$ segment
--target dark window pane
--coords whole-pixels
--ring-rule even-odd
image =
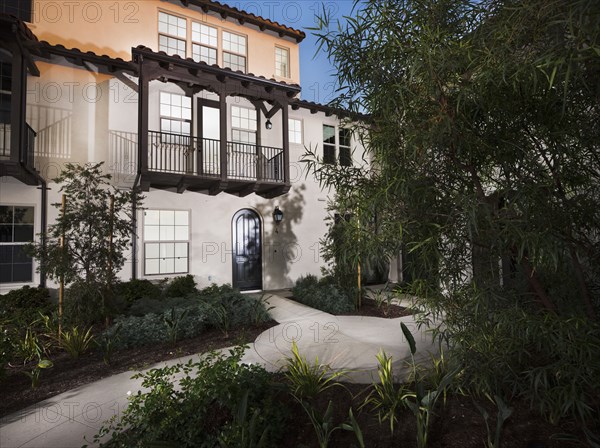
[[[12,224],[13,222],[13,207],[11,206],[0,206],[0,224]]]
[[[32,263],[18,263],[13,265],[13,275],[12,282],[28,282],[32,281],[32,274],[33,270],[32,267]]]
[[[0,242],[6,243],[7,242],[13,242],[13,238],[12,233],[13,227],[12,225],[0,224]]]
[[[329,164],[334,164],[336,163],[335,150],[335,146],[328,145],[324,145],[324,147],[323,162]]]
[[[32,0],[3,0],[0,7],[0,12],[7,14],[13,15],[24,21],[28,22],[32,22]]]
[[[33,240],[34,230],[34,225],[14,225],[14,242],[29,242]]]
[[[32,259],[30,256],[28,256],[24,250],[24,246],[20,245],[16,245],[14,246],[13,247],[13,262],[16,263],[31,263]]]
[[[13,257],[13,246],[0,246],[0,263],[4,264],[5,263],[12,263]]]
[[[10,264],[0,264],[0,283],[8,283],[12,281],[12,265]]]
[[[14,224],[34,224],[34,207],[14,207]]]
[[[335,127],[326,125],[324,125],[323,128],[323,142],[329,144],[335,145]]]
[[[341,128],[339,131],[339,142],[340,146],[350,146],[351,144],[351,131],[348,129]]]
[[[345,166],[352,166],[351,150],[348,148],[340,147],[340,165]]]

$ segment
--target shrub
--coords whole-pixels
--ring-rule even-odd
[[[171,319],[171,310],[160,313],[152,313],[141,316],[121,316],[116,318],[113,326],[104,333],[103,337],[111,338],[115,347],[121,349],[139,347],[159,343],[169,342],[170,338],[169,328],[164,319]],[[206,317],[205,310],[198,306],[193,307],[173,308],[178,315],[182,316],[178,326],[178,338],[190,338],[201,334],[206,326]]]
[[[196,283],[192,275],[187,275],[174,278],[167,286],[165,292],[166,297],[186,297],[191,294],[197,291],[196,287]]]
[[[146,298],[155,299],[159,299],[162,293],[161,288],[148,280],[133,279],[127,282],[118,283],[115,288],[115,294],[122,298],[126,303],[131,304],[140,299]]]
[[[157,369],[135,376],[142,379],[142,387],[149,391],[144,393],[140,392],[132,396],[121,420],[103,426],[93,442],[99,442],[100,438],[108,434],[112,435],[111,446],[120,447],[151,446],[159,442],[163,446],[194,447],[237,446],[256,446],[256,440],[242,444],[245,435],[249,434],[247,418],[240,418],[240,403],[248,403],[244,413],[252,416],[253,433],[260,437],[265,434],[264,446],[278,446],[284,429],[285,410],[279,396],[281,385],[273,381],[271,376],[260,366],[241,364],[241,359],[245,348],[240,347],[230,350],[229,356],[213,352],[199,361]],[[179,382],[173,381],[174,374],[183,377]]]
[[[177,308],[194,305],[194,303],[186,299],[179,297],[156,299],[145,297],[136,300],[131,306],[127,314],[135,316],[143,316],[152,313],[163,313],[173,308]]]
[[[74,282],[66,291],[63,312],[63,322],[68,325],[77,326],[79,325],[87,327],[101,322],[106,318],[108,314],[114,314],[120,310],[113,303],[109,303],[107,292],[103,290],[101,286],[97,284],[89,284],[82,281]]]
[[[26,326],[39,319],[39,313],[46,314],[51,314],[56,307],[50,300],[49,291],[45,288],[33,288],[27,286],[11,291],[4,295],[0,295],[0,318],[11,320],[14,324]]]
[[[86,331],[80,331],[78,327],[76,326],[70,330],[62,332],[60,340],[60,346],[69,354],[72,359],[76,359],[87,351],[94,341],[94,337],[91,332],[92,330],[92,326]]]
[[[316,309],[333,314],[342,314],[354,310],[354,300],[341,292],[334,284],[327,280],[320,282],[315,276],[309,275],[299,279],[292,290],[295,299],[299,302]]]

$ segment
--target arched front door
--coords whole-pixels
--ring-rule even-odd
[[[262,264],[261,223],[260,218],[257,213],[249,209],[243,209],[235,214],[232,222],[233,264],[233,286],[242,290],[247,290],[262,289]]]

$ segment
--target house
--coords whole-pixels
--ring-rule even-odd
[[[52,182],[65,163],[103,162],[118,188],[141,188],[145,197],[132,226],[137,235],[120,278],[158,279],[191,273],[201,287],[214,283],[230,283],[243,290],[277,289],[291,286],[300,275],[320,273],[319,239],[326,233],[326,195],[300,162],[306,147],[316,148],[327,163],[358,164],[364,149],[344,124],[340,112],[300,99],[299,45],[305,37],[304,32],[212,0],[151,0],[140,2],[50,2],[43,0],[19,1],[8,1],[0,18],[1,77],[0,136],[0,291],[26,285],[45,284],[44,275],[36,272],[35,261],[23,254],[22,247],[56,219],[57,210],[48,204],[60,202],[59,187]],[[284,213],[280,225],[273,217]]]

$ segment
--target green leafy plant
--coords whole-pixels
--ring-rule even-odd
[[[197,360],[191,360],[187,363],[151,370],[134,376],[141,379],[144,392],[140,391],[129,398],[129,403],[121,418],[106,423],[95,437],[94,443],[99,443],[103,436],[110,435],[112,447],[150,446],[159,443],[165,446],[212,448],[219,445],[219,439],[235,448],[242,439],[250,443],[250,424],[253,420],[253,441],[257,443],[265,436],[265,446],[278,446],[283,432],[283,423],[286,415],[279,394],[285,391],[261,366],[241,364],[245,347],[236,347],[227,354],[213,352]],[[241,404],[246,400],[247,405]]]
[[[34,368],[29,372],[25,372],[23,373],[31,379],[31,386],[33,390],[39,387],[41,372],[43,370],[48,369],[53,367],[53,363],[48,359],[40,359],[36,364]]]
[[[342,424],[342,429],[353,432],[355,435],[360,448],[365,448],[365,444],[363,435],[360,427],[353,413],[352,407],[349,410],[349,423]]]
[[[219,438],[219,443],[222,448],[266,448],[267,446],[269,427],[261,428],[262,432],[257,432],[257,424],[259,416],[257,409],[249,418],[249,402],[248,404],[249,391],[246,389],[238,405],[232,424],[233,431],[229,431],[227,435],[221,435]]]
[[[115,287],[115,294],[119,296],[129,304],[133,304],[137,300],[144,298],[155,299],[160,299],[162,294],[161,288],[157,285],[146,279],[133,279],[127,282],[120,282]]]
[[[175,345],[177,341],[179,333],[179,328],[181,323],[188,313],[188,310],[183,309],[180,313],[174,308],[172,308],[169,315],[164,315],[163,320],[167,328],[167,333],[169,342],[173,345]]]
[[[63,331],[59,341],[61,349],[62,348],[67,352],[72,359],[76,359],[89,350],[89,349],[94,342],[94,336],[92,333],[92,327],[90,327],[85,331],[80,331],[79,327],[76,326],[71,328],[71,330]]]
[[[397,410],[404,405],[404,397],[406,390],[404,386],[396,386],[394,379],[392,365],[392,358],[387,356],[384,351],[380,351],[376,356],[378,361],[378,373],[380,384],[373,384],[373,390],[366,398],[362,406],[363,407],[367,405],[371,406],[377,413],[378,419],[380,424],[388,419],[391,433],[394,433],[394,426],[397,421]]]
[[[305,401],[297,398],[299,402],[308,416],[315,431],[317,437],[319,448],[327,448],[332,434],[337,430],[342,429],[342,425],[334,425],[333,420],[333,402],[330,400],[325,412],[322,416],[312,405]]]
[[[316,309],[333,314],[342,314],[354,310],[354,297],[350,297],[346,295],[334,284],[330,282],[319,282],[315,276],[309,275],[297,280],[296,284],[292,290],[294,299],[301,303]]]
[[[95,343],[101,351],[103,357],[103,361],[107,366],[111,365],[113,355],[116,349],[116,341],[118,340],[121,326],[118,323],[110,333],[102,333],[99,337],[95,339]]]
[[[479,412],[482,414],[486,428],[487,434],[486,448],[500,448],[501,444],[501,436],[503,427],[505,422],[512,414],[513,409],[506,405],[504,401],[499,396],[495,395],[494,400],[498,409],[496,426],[493,441],[488,421],[490,415],[485,408],[484,408],[476,402],[474,403]]]
[[[165,289],[165,295],[168,297],[185,297],[196,292],[196,283],[193,275],[180,276],[172,279],[167,285]]]
[[[342,386],[337,380],[342,377],[347,373],[344,371],[332,371],[329,367],[319,363],[317,356],[313,364],[309,363],[306,358],[300,354],[296,342],[293,341],[291,350],[292,356],[287,359],[285,376],[291,384],[292,394],[300,400],[311,399],[315,397],[322,392],[335,386]]]
[[[401,322],[401,328],[404,335],[409,344],[411,354],[412,366],[414,374],[416,389],[415,393],[408,393],[403,396],[403,400],[405,404],[411,411],[416,418],[417,426],[417,446],[420,448],[425,448],[427,445],[430,423],[430,419],[435,407],[436,402],[444,389],[449,385],[456,374],[457,370],[449,373],[444,376],[439,383],[436,390],[424,390],[424,384],[420,379],[417,370],[417,366],[414,357],[416,350],[416,344],[413,335],[403,322]]]

